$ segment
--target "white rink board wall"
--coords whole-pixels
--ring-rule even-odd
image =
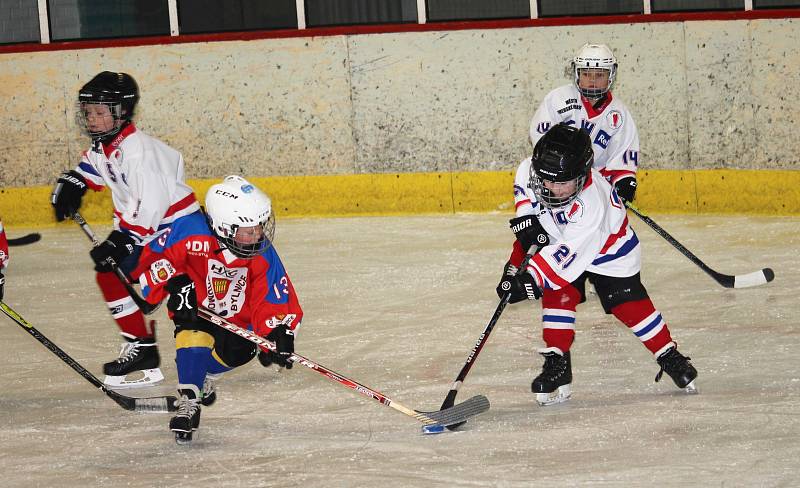
[[[642,161],[645,169],[759,168],[800,169],[800,141],[794,132],[800,107],[800,32],[797,19],[752,20],[516,28],[297,38],[0,54],[0,94],[4,102],[1,118],[0,185],[7,187],[49,185],[57,172],[74,164],[87,143],[75,126],[73,114],[77,88],[101,69],[124,71],[135,75],[142,92],[137,118],[139,126],[183,151],[190,178],[215,178],[231,172],[259,176],[458,171],[511,169],[531,150],[527,138],[529,119],[546,92],[569,81],[565,67],[576,49],[587,40],[609,43],[620,61],[617,93],[634,112],[642,141]]]

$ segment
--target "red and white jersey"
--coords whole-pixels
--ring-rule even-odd
[[[0,221],[0,269],[6,267],[9,259],[9,255],[8,244],[2,221]]]
[[[561,208],[549,209],[537,202],[534,192],[529,186],[531,158],[527,158],[520,165],[517,171],[514,188],[516,216],[535,215],[550,238],[550,243],[530,260],[528,270],[542,288],[558,289],[574,281],[585,271],[611,277],[629,277],[639,272],[641,265],[641,251],[638,238],[629,224],[626,209],[610,185],[596,169],[592,169],[582,190],[574,201]],[[511,259],[513,264],[520,265],[524,252],[516,240]]]
[[[574,83],[557,88],[546,95],[533,117],[530,127],[530,138],[533,145],[553,126],[563,122],[586,130],[590,135],[594,152],[594,168],[599,170],[602,175],[613,184],[622,177],[631,175],[635,176],[639,161],[639,137],[635,122],[627,107],[620,100],[613,98],[610,90],[602,105],[595,109],[589,100],[582,96]]]
[[[88,186],[97,192],[107,186],[111,192],[114,209],[114,228],[125,232],[140,244],[145,244],[157,236],[177,218],[198,211],[200,207],[191,188],[185,182],[183,157],[179,152],[160,141],[139,131],[130,123],[106,146],[97,141],[90,150],[84,152],[76,170],[85,178]]]

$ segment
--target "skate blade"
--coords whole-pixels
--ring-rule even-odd
[[[684,391],[688,394],[692,395],[694,394],[698,394],[699,392],[695,384],[694,380],[693,379],[684,389]]]
[[[106,386],[113,389],[123,389],[147,387],[157,385],[165,379],[159,367],[158,368],[136,371],[124,376],[114,376],[106,375],[103,381]]]
[[[565,402],[571,397],[571,385],[563,385],[553,392],[547,393],[536,393],[536,401],[541,406],[547,406]]]
[[[192,443],[193,437],[193,432],[176,431],[172,431],[175,433],[175,440],[178,445],[187,445]]]

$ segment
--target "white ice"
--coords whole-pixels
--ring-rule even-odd
[[[725,290],[631,214],[644,248],[643,280],[678,343],[699,370],[698,395],[685,395],[667,379],[653,383],[659,367],[638,340],[611,316],[604,315],[595,296],[578,308],[577,338],[573,348],[573,396],[565,405],[537,407],[529,384],[540,369],[540,304],[531,302],[508,306],[460,391],[459,400],[484,393],[493,407],[454,433],[423,437],[419,423],[299,366],[288,372],[262,368],[257,360],[229,374],[220,382],[218,403],[204,410],[197,440],[190,446],[176,446],[165,414],[134,414],[121,409],[5,316],[0,316],[3,350],[0,361],[0,487],[304,486],[309,487],[358,487],[370,484],[394,487],[665,486],[795,486],[800,472],[800,366],[798,218],[655,215],[654,219],[715,270],[739,275],[770,266],[776,271],[774,283],[743,290]],[[307,313],[296,343],[298,352],[416,409],[436,410],[496,306],[495,286],[513,240],[504,215],[452,215],[448,216],[280,220],[276,243]],[[119,337],[94,282],[86,238],[73,223],[44,231],[42,242],[12,249],[11,267],[7,271],[6,302],[55,343],[96,374],[118,351]],[[169,392],[176,382],[172,330],[163,309],[157,312],[164,371]],[[10,228],[10,238],[31,230]]]

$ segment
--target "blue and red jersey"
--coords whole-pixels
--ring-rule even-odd
[[[260,254],[250,259],[240,259],[219,243],[201,211],[178,219],[160,236],[145,247],[133,276],[139,276],[145,298],[151,303],[158,303],[168,295],[166,288],[167,281],[175,275],[186,274],[193,280],[196,288],[198,304],[242,327],[264,336],[281,323],[293,330],[300,324],[303,314],[292,283],[274,246],[270,246]]]

